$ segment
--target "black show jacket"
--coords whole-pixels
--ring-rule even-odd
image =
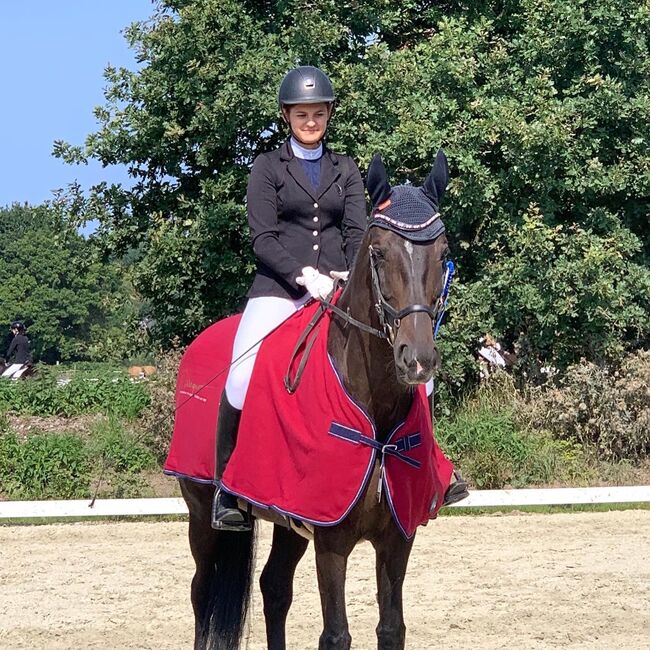
[[[324,147],[321,161],[320,186],[314,190],[304,171],[301,161],[295,156],[288,141],[277,150],[259,155],[254,162],[249,179],[247,193],[247,208],[254,253],[257,259],[257,272],[247,297],[273,296],[297,299],[304,295],[306,290],[295,282],[303,267],[311,266],[326,274],[333,270],[342,271],[350,269],[367,225],[366,208],[363,183],[357,166],[350,157],[337,154]]]
[[[28,338],[24,335],[19,333],[14,336],[6,353],[6,359],[8,364],[24,364],[30,362],[31,360],[30,344]]]

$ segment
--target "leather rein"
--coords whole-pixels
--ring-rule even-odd
[[[402,319],[413,313],[426,313],[431,317],[434,334],[434,339],[438,331],[447,305],[447,297],[454,270],[453,262],[449,261],[445,264],[447,269],[441,294],[432,306],[421,304],[412,304],[399,311],[395,310],[385,299],[381,290],[377,268],[372,246],[369,246],[370,254],[370,261],[374,306],[378,314],[382,328],[380,330],[354,318],[346,311],[342,310],[329,300],[338,288],[336,283],[332,294],[326,299],[319,299],[320,306],[298,339],[290,358],[288,368],[284,378],[285,387],[290,394],[294,393],[299,384],[310,353],[319,332],[314,331],[323,314],[329,310],[349,324],[363,331],[379,338],[386,339],[392,347]],[[303,345],[305,347],[293,380],[291,376],[291,368]]]

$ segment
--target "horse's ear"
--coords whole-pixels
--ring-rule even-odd
[[[439,206],[440,206],[447,186],[449,182],[449,170],[446,156],[443,150],[439,149],[437,153],[435,161],[431,171],[424,184],[422,190]]]
[[[380,154],[375,154],[369,166],[367,177],[367,189],[374,207],[383,203],[389,198],[391,192],[391,188],[388,181],[387,172]]]

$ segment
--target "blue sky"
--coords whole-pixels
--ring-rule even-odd
[[[76,179],[85,188],[101,180],[126,181],[128,177],[122,168],[103,169],[100,165],[72,166],[65,164],[51,155],[53,141],[59,139],[81,145],[86,136],[98,127],[92,112],[95,106],[103,104],[104,69],[107,64],[135,69],[134,57],[121,32],[130,23],[150,17],[154,11],[152,0],[5,0],[0,5],[0,207],[15,202],[37,204],[52,197],[51,190],[65,186]]]

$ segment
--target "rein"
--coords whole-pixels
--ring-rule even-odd
[[[336,284],[331,295],[326,299],[319,299],[320,307],[305,328],[297,341],[289,360],[289,364],[284,377],[284,384],[287,391],[291,394],[295,392],[299,385],[312,348],[319,333],[314,330],[324,313],[329,310],[350,324],[365,332],[383,339],[389,339],[385,332],[372,327],[350,316],[349,312],[342,310],[329,300],[337,290]],[[294,377],[291,377],[291,368],[304,344],[305,348]]]
[[[412,313],[422,312],[428,314],[431,319],[435,338],[437,334],[446,310],[449,290],[455,269],[452,261],[446,261],[446,272],[441,294],[432,306],[421,304],[413,304],[399,311],[395,310],[385,299],[381,291],[378,274],[375,264],[372,246],[370,246],[370,264],[375,305],[382,327],[382,331],[352,317],[348,311],[344,311],[330,301],[331,296],[336,292],[337,284],[327,299],[319,299],[320,307],[305,328],[298,340],[290,357],[288,367],[284,377],[284,384],[287,391],[291,394],[295,393],[299,385],[312,348],[318,335],[318,331],[314,331],[324,313],[329,310],[349,324],[365,332],[382,339],[386,339],[392,347],[402,319]],[[301,357],[295,374],[292,379],[291,370],[304,344],[304,351]]]

